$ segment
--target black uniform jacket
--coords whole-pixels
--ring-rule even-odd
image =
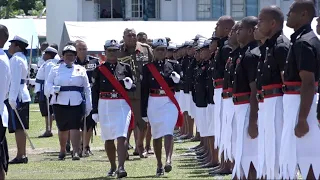
[[[186,56],[182,62],[181,71],[182,69],[182,90],[185,91],[183,92],[188,94],[191,91],[190,86],[190,82],[191,84],[190,80],[193,78],[188,77],[188,75],[189,67],[194,58],[189,56]]]
[[[195,69],[194,78],[194,101],[197,107],[207,107],[209,98],[208,97],[208,88],[207,84],[209,76],[208,75],[209,64],[209,60],[207,61],[202,61],[198,63]]]
[[[89,81],[90,85],[92,82],[92,74],[95,69],[99,64],[99,59],[95,57],[91,56],[87,55],[89,56],[86,56],[86,58],[83,62],[79,60],[78,56],[75,62],[75,64],[78,64],[82,66],[87,70],[87,74]]]
[[[236,61],[236,65],[234,77],[233,92],[233,94],[242,93],[250,93],[251,89],[249,85],[251,82],[255,81],[256,77],[257,68],[258,60],[255,55],[251,54],[251,50],[257,47],[257,43],[256,41],[252,41],[240,50],[240,53],[238,58]]]
[[[142,117],[147,117],[147,112],[148,102],[150,91],[155,89],[159,90],[162,89],[158,82],[157,81],[153,76],[146,65],[144,65],[142,69],[141,93],[141,112]],[[153,64],[154,64],[157,69],[163,77],[167,83],[169,87],[174,89],[175,86],[179,85],[179,83],[175,84],[170,76],[172,72],[176,72],[177,74],[181,74],[181,70],[175,66],[173,64],[171,60],[162,60],[164,61],[159,61],[149,62]]]
[[[180,63],[178,60],[168,59],[168,62],[172,64],[173,68],[177,70],[177,72],[180,72],[180,81],[177,85],[176,84],[174,88],[175,92],[178,92],[183,89],[183,84],[182,77],[183,79],[183,74],[181,66],[181,63],[184,61],[180,61]]]
[[[213,63],[213,69],[214,67],[213,73],[213,77],[215,80],[222,79],[223,79],[224,75],[225,65],[229,57],[229,55],[232,50],[230,46],[228,44],[228,37],[223,37],[225,38],[221,38],[218,42],[218,45],[215,57]]]
[[[239,56],[240,49],[239,47],[234,50],[230,52],[229,57],[226,63],[225,68],[224,76],[223,89],[225,90],[229,89],[229,90],[233,88],[234,77],[234,73],[236,65],[236,60],[237,60]],[[231,92],[232,94],[232,89],[231,91],[227,91],[230,93]]]
[[[109,81],[100,71],[97,67],[93,72],[93,77],[92,98],[93,108],[92,113],[98,113],[98,103],[100,95],[100,92],[115,92],[117,91],[114,87]],[[131,78],[133,81],[132,71],[130,65],[125,63],[119,62],[112,64],[108,62],[106,62],[100,66],[106,66],[108,69],[115,77],[126,90],[131,92],[136,90],[136,86],[133,82],[133,84],[130,90],[129,90],[125,88],[123,79],[127,77]]]

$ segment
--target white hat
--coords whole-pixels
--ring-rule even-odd
[[[176,50],[177,49],[177,45],[171,42],[169,42],[169,46],[166,48],[169,50]]]
[[[209,39],[204,41],[202,46],[199,48],[204,48],[209,47],[210,44],[212,40]]]
[[[24,43],[27,47],[29,45],[27,40],[23,38],[16,35],[15,37],[14,35],[14,38],[8,42],[13,42],[18,41]]]
[[[197,40],[201,38],[205,38],[205,37],[199,34],[197,34],[193,40]]]
[[[63,48],[63,52],[69,51],[76,52],[76,48],[72,45],[68,45]]]
[[[47,47],[44,51],[45,53],[48,52],[56,53],[57,55],[58,52],[55,48],[51,47]]]
[[[159,47],[163,47],[167,48],[167,42],[165,38],[157,38],[159,39],[154,39],[152,44],[154,48]]]
[[[120,49],[120,47],[119,43],[115,40],[107,40],[105,43],[104,47],[107,49]]]

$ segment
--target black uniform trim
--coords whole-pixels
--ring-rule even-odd
[[[194,57],[190,57],[189,56],[188,61],[184,61],[182,65],[182,69],[184,76],[182,80],[184,84],[184,88],[183,89],[185,94],[188,94],[193,91],[193,77],[194,69],[196,66],[196,61]]]
[[[82,62],[77,56],[77,58],[75,62],[75,64],[77,64],[82,66],[87,70],[87,74],[89,81],[90,85],[92,82],[92,74],[96,67],[99,66],[99,59],[95,57],[91,56],[87,55],[85,61]]]
[[[213,99],[209,102],[208,93],[208,88],[207,84],[208,82],[208,78],[209,60],[207,61],[203,61],[198,63],[197,67],[195,69],[195,75],[194,73],[195,82],[194,86],[195,92],[194,101],[196,106],[199,107],[207,107],[208,103],[212,103],[213,103]]]
[[[226,63],[225,68],[224,77],[223,88],[224,90],[228,89],[232,89],[233,88],[234,76],[235,69],[236,65],[236,62],[239,56],[240,48],[241,47],[239,47],[234,50],[230,52],[229,57]]]
[[[228,45],[227,40],[228,42],[228,37],[223,37],[225,38],[221,38],[218,42],[218,46],[217,53],[215,56],[215,58],[213,64],[214,71],[212,72],[214,73],[213,76],[214,79],[222,79],[224,76],[225,65],[228,59],[229,55],[232,50],[232,48]]]
[[[149,95],[151,89],[161,89],[160,85],[158,83],[155,78],[154,78],[146,65],[144,65],[142,69],[142,75],[141,88],[142,86],[141,95],[141,113],[142,117],[147,117],[147,111]],[[174,83],[171,77],[170,76],[173,71],[174,71],[179,74],[181,73],[181,69],[177,68],[177,66],[173,66],[168,60],[164,60],[162,61],[157,61],[151,62],[149,63],[153,63],[164,79],[167,83],[169,87],[174,87],[178,85],[179,84]]]
[[[93,78],[94,80],[92,90],[92,98],[93,108],[92,112],[93,114],[98,113],[98,104],[100,96],[100,92],[112,92],[116,91],[116,90],[106,77],[103,75],[97,67],[93,72]],[[134,81],[131,68],[129,64],[125,63],[119,62],[112,64],[108,62],[106,62],[100,66],[106,66],[111,73],[115,76],[123,87],[125,87],[123,80],[124,78],[129,77]],[[132,88],[129,90],[125,89],[128,91],[132,91],[132,92],[136,90],[136,86],[133,82]]]

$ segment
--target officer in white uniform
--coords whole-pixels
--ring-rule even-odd
[[[48,48],[44,50],[43,58],[45,62],[41,65],[40,69],[38,70],[36,78],[35,93],[37,93],[39,98],[39,106],[41,114],[45,119],[46,126],[46,130],[39,138],[51,137],[53,135],[51,131],[52,127],[52,122],[53,116],[52,118],[53,111],[52,110],[52,106],[49,106],[49,109],[50,113],[48,114],[48,103],[47,102],[49,97],[44,96],[44,85],[47,78],[52,68],[57,65],[56,62],[58,62],[54,59],[58,52],[55,48],[51,47],[48,47]],[[50,122],[48,120],[48,116],[49,114],[51,117],[49,118]]]
[[[48,98],[51,94],[52,96],[50,102],[53,106],[56,121],[59,132],[60,149],[59,160],[64,160],[66,155],[66,145],[68,137],[69,131],[73,149],[73,156],[72,160],[80,160],[79,152],[80,150],[80,131],[81,124],[83,120],[90,112],[92,108],[91,99],[91,91],[89,81],[86,73],[86,69],[79,65],[74,64],[76,57],[76,51],[75,46],[69,45],[64,48],[62,53],[64,62],[59,65],[54,67],[50,72],[47,80],[45,83],[45,94]]]
[[[0,71],[2,74],[2,78],[0,78],[0,82],[1,86],[0,91],[0,141],[0,179],[5,179],[5,172],[7,172],[8,168],[7,163],[8,165],[8,149],[5,135],[6,133],[6,127],[8,127],[8,112],[6,107],[4,103],[4,101],[7,97],[7,95],[9,91],[11,76],[9,60],[6,54],[3,50],[4,45],[6,42],[9,36],[8,30],[4,25],[0,25]]]
[[[17,154],[15,158],[9,164],[27,163],[28,159],[26,156],[26,136],[24,132],[21,124],[14,110],[17,110],[21,119],[25,129],[29,129],[29,103],[31,100],[29,92],[26,83],[28,72],[28,64],[26,56],[27,54],[28,41],[19,36],[15,36],[11,41],[11,44],[8,51],[12,56],[10,59],[11,75],[12,76],[9,94],[9,98],[7,104],[9,115],[9,121],[8,125],[9,133],[15,133],[16,138],[17,150]]]

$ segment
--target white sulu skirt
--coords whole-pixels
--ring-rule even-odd
[[[221,88],[217,88],[219,89],[214,89],[214,100],[215,104],[214,113],[214,118],[213,118],[215,125],[214,123],[215,141],[214,145],[216,149],[218,148],[220,144],[221,128],[222,110],[222,96],[221,96],[223,89]]]
[[[189,113],[192,118],[196,118],[196,110],[197,108],[194,102],[193,101],[192,95],[190,95],[190,106]]]
[[[249,121],[250,109],[250,105],[248,104],[242,104],[240,105],[235,105],[235,113],[237,124],[236,154],[235,159],[235,165],[233,170],[232,177],[233,178],[234,178],[236,174],[238,178],[241,177],[241,176],[242,171],[247,179],[250,168],[250,164],[252,163],[256,170],[258,166],[258,138],[252,139],[251,138],[248,133]]]
[[[191,106],[191,102],[194,102],[192,101],[192,97],[191,93],[184,93],[183,97],[184,99],[182,102],[185,104],[183,105],[184,111],[188,112],[189,116],[190,114]]]
[[[206,121],[206,108],[204,107],[196,107],[195,114],[195,119],[194,117],[196,124],[196,125],[198,129],[198,131],[200,135],[200,137],[206,137],[207,126]]]
[[[262,107],[259,106],[259,136],[263,137],[263,140],[259,141],[259,147],[259,168],[258,168],[261,173],[259,177],[261,177],[261,175],[265,175],[269,178],[274,179],[279,179],[279,155],[281,142],[281,138],[283,126],[283,99],[282,95],[277,97],[265,98]],[[263,151],[260,149],[263,148]]]
[[[166,135],[173,135],[174,130],[178,117],[178,111],[176,107],[172,102],[167,96],[157,97],[149,96],[147,112],[148,119],[151,126],[151,132],[153,139],[157,139],[162,137]]]
[[[105,99],[99,99],[98,108],[99,121],[101,130],[101,137],[103,141],[116,139],[120,137],[127,137],[127,134],[131,118],[131,111],[130,107],[124,99],[111,99],[113,100]]]
[[[215,124],[213,120],[214,110],[214,104],[208,104],[207,108],[206,106],[206,111],[204,121],[205,121],[204,128],[204,137],[207,137],[214,136],[214,126]]]
[[[222,99],[222,110],[221,129],[221,133],[220,144],[219,153],[221,157],[223,151],[224,153],[224,157],[225,161],[230,160],[232,160],[232,148],[231,150],[232,144],[232,135],[233,137],[232,130],[232,121],[234,117],[234,105],[232,99],[233,98]]]
[[[318,178],[320,174],[320,155],[319,151],[320,147],[319,139],[320,135],[320,130],[316,116],[317,102],[317,95],[315,95],[312,104],[307,120],[309,127],[309,131],[306,135],[301,138],[297,138],[294,133],[295,125],[297,124],[300,105],[300,95],[293,95],[285,94],[283,97],[283,110],[284,108],[283,116],[284,118],[282,135],[281,140],[280,155],[279,159],[280,169],[280,177],[287,179],[292,179],[296,177],[297,165],[299,166],[301,174],[303,179],[306,179],[309,169],[310,165],[312,165],[315,177]]]

